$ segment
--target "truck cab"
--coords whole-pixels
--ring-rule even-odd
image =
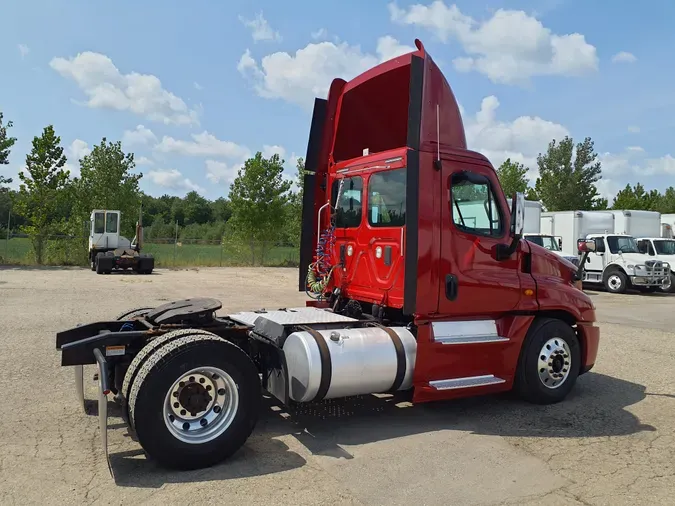
[[[652,259],[662,261],[669,266],[675,265],[675,239],[670,238],[636,237],[638,251],[645,255],[649,255]],[[669,279],[660,289],[665,292],[670,293],[675,290],[675,274],[671,271],[669,275]]]
[[[395,322],[415,328],[417,343],[414,379],[416,401],[500,391],[515,382],[517,350],[533,322],[547,315],[566,314],[583,341],[587,334],[594,344],[594,309],[591,300],[581,289],[577,267],[556,252],[522,238],[526,209],[524,197],[519,195],[511,206],[501,187],[493,164],[484,156],[467,148],[459,107],[446,79],[418,40],[417,51],[383,63],[348,82],[335,78],[326,100],[316,99],[307,154],[303,209],[299,288],[315,299],[308,303],[358,318],[372,318],[379,322]],[[594,359],[586,357],[580,370],[587,370]],[[484,357],[480,362],[472,359],[475,354]]]
[[[607,290],[613,293],[623,293],[629,288],[633,287],[641,291],[649,292],[668,288],[670,284],[670,268],[669,264],[660,260],[645,259],[645,255],[640,250],[635,238],[626,234],[598,234],[590,233],[585,238],[595,242],[595,251],[588,256],[585,271],[584,282],[604,284]]]

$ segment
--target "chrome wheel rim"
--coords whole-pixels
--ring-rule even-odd
[[[608,284],[611,290],[619,290],[622,284],[621,278],[618,275],[614,274],[616,275],[611,275],[608,280]]]
[[[239,396],[237,385],[231,376],[221,369],[214,367],[199,367],[183,374],[171,385],[166,394],[163,406],[163,418],[170,433],[182,442],[193,444],[202,444],[210,441],[222,435],[230,426],[238,410]]]
[[[560,338],[552,338],[545,343],[540,352],[538,360],[538,373],[541,383],[546,387],[550,389],[554,389],[558,388],[566,381],[569,376],[571,368],[571,354],[569,346],[566,341]]]

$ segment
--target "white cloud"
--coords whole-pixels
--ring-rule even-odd
[[[237,164],[228,164],[223,162],[212,160],[206,160],[206,178],[214,184],[223,183],[228,187],[234,180],[237,176],[238,170],[243,167],[243,163]]]
[[[482,100],[480,110],[472,117],[466,117],[464,121],[468,148],[480,152],[486,156],[496,168],[508,158],[521,163],[530,169],[528,176],[533,180],[537,177],[536,157],[540,152],[544,152],[552,139],[560,140],[571,133],[563,125],[534,116],[521,116],[512,121],[501,121],[497,119],[496,113],[499,106],[499,100],[494,96],[488,96]]]
[[[284,147],[277,145],[263,145],[262,156],[265,158],[269,158],[275,154],[279,155],[280,159],[285,159],[286,151]]]
[[[122,137],[122,144],[130,146],[137,145],[147,145],[157,141],[156,135],[149,129],[140,124],[133,130],[125,130]]]
[[[193,84],[196,90],[201,91],[204,89],[202,85],[201,85],[195,81]]]
[[[386,36],[377,40],[376,54],[364,53],[358,45],[354,46],[344,43],[335,43],[326,41],[310,44],[292,54],[285,52],[277,52],[263,57],[259,63],[252,57],[248,49],[241,57],[237,67],[240,73],[251,80],[257,93],[264,98],[279,98],[309,109],[312,105],[315,97],[326,98],[331,81],[338,76],[348,80],[409,47],[401,45],[394,38]]]
[[[70,177],[72,178],[80,176],[80,160],[91,153],[91,149],[86,141],[80,139],[76,139],[64,149],[64,154],[66,155],[67,161],[64,168],[70,172]]]
[[[217,139],[213,134],[204,131],[201,133],[191,135],[192,141],[179,140],[169,136],[164,136],[161,141],[155,148],[158,151],[164,153],[176,153],[189,156],[206,156],[239,159],[247,158],[251,152],[245,147],[230,141],[225,141]]]
[[[634,133],[638,133],[640,132],[640,128],[637,126],[629,126],[628,129],[629,132]]]
[[[108,56],[93,52],[83,52],[74,57],[66,59],[61,57],[53,58],[49,65],[63,77],[73,80],[88,98],[84,104],[91,108],[111,109],[130,112],[164,124],[191,125],[199,124],[197,111],[190,109],[182,99],[164,89],[159,78],[153,75],[131,72],[123,75]]]
[[[19,52],[22,59],[24,59],[26,55],[30,52],[30,48],[27,45],[23,44],[18,44],[18,46],[17,47]]]
[[[386,61],[416,50],[416,48],[408,45],[400,44],[397,39],[389,35],[378,38],[376,52],[382,61]]]
[[[181,172],[175,169],[169,169],[167,170],[152,170],[148,172],[147,177],[153,184],[161,187],[181,192],[192,191],[196,191],[201,193],[205,192],[205,189],[191,181],[189,178],[185,178]]]
[[[272,29],[267,20],[263,16],[262,10],[256,16],[254,19],[250,20],[239,15],[239,19],[245,26],[251,30],[251,34],[254,42],[263,41],[281,41],[282,38],[279,32]]]
[[[135,159],[135,162],[137,166],[150,166],[154,165],[154,161],[144,156],[142,156],[137,159]]]
[[[554,34],[538,20],[523,11],[498,9],[486,21],[479,21],[462,13],[456,5],[447,6],[442,0],[436,0],[428,5],[414,4],[405,9],[399,8],[395,2],[389,4],[391,20],[397,23],[426,29],[432,32],[443,42],[457,40],[466,54],[452,61],[459,72],[476,71],[485,75],[493,82],[507,84],[526,84],[532,76],[555,75],[576,76],[597,70],[598,60],[596,48],[585,40],[584,36],[577,33],[561,35]]]
[[[640,146],[630,146],[626,148],[628,149],[626,150],[637,152],[642,152],[646,151]]]
[[[613,56],[611,61],[615,63],[632,63],[638,60],[631,52],[621,51]]]

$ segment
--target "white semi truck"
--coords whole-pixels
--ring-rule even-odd
[[[662,226],[663,218],[661,214],[655,211],[635,210],[617,210],[612,212],[615,217],[615,232],[630,235],[636,238],[638,250],[642,253],[649,256],[653,259],[662,261],[671,265],[675,264],[675,239],[662,236]],[[675,289],[675,274],[670,272],[669,281],[661,290],[669,293]]]
[[[607,291],[614,293],[623,293],[631,287],[646,292],[669,289],[671,284],[670,267],[668,263],[658,259],[652,259],[640,252],[636,240],[632,235],[616,232],[616,213],[609,211],[561,211],[547,214],[553,217],[554,233],[562,237],[564,253],[571,255],[579,255],[576,242],[581,239],[595,241],[595,251],[588,255],[582,282],[597,285],[603,285]]]

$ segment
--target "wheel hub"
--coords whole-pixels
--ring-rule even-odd
[[[538,360],[538,373],[540,380],[545,387],[553,389],[557,388],[564,383],[569,376],[571,368],[571,354],[569,346],[566,341],[560,338],[552,338],[545,343],[540,352]]]
[[[164,420],[169,430],[174,437],[187,443],[200,444],[216,438],[228,428],[237,412],[239,398],[237,386],[233,379],[223,370],[212,367],[203,367],[186,372],[173,383],[166,396],[163,411]]]
[[[609,284],[612,289],[617,289],[621,287],[621,279],[616,275],[611,275],[609,279]]]

